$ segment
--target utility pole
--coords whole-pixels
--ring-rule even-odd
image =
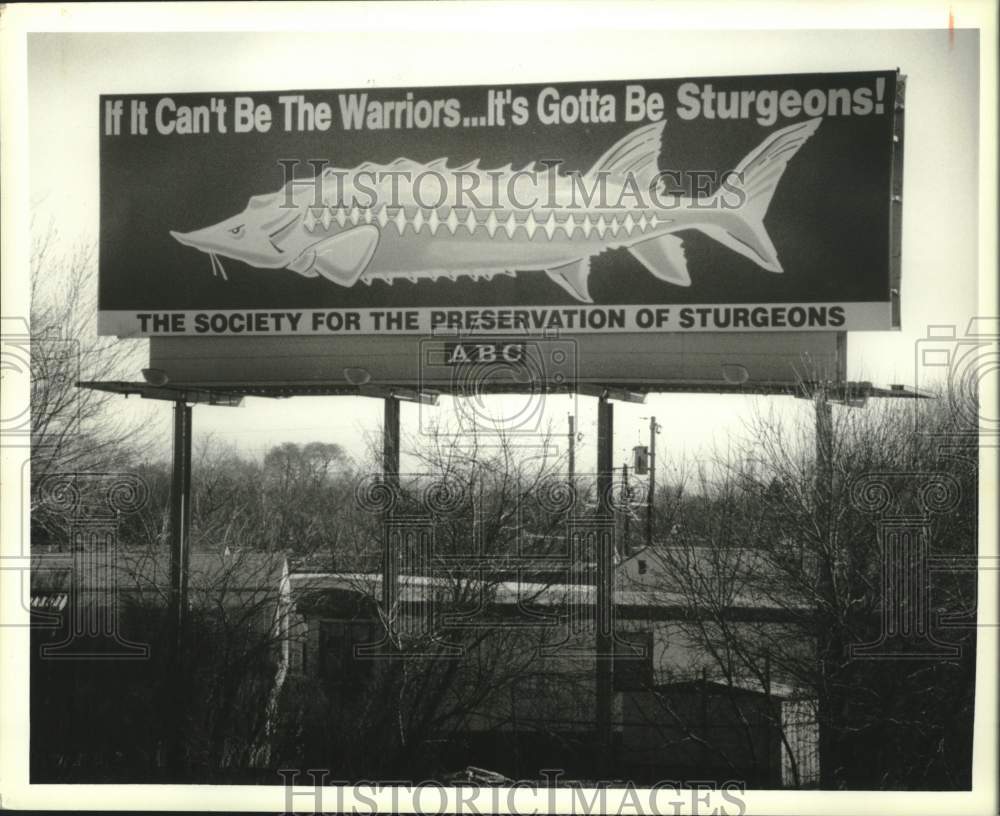
[[[575,479],[575,455],[576,433],[576,425],[574,415],[570,413],[568,416],[568,480],[572,486]]]
[[[652,546],[653,542],[654,522],[654,498],[656,466],[656,437],[661,427],[657,424],[655,416],[651,416],[649,427],[649,475],[647,499],[646,538],[647,546]]]
[[[622,471],[622,500],[624,520],[623,521],[623,535],[622,556],[627,557],[631,554],[630,549],[630,519],[631,513],[630,490],[628,474],[629,469],[627,464],[623,464]]]

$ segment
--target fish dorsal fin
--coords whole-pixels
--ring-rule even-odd
[[[661,121],[646,125],[635,130],[611,146],[597,161],[588,173],[592,177],[602,173],[615,178],[623,178],[630,174],[634,177],[643,190],[647,190],[659,171],[658,162],[665,122]]]
[[[803,145],[816,131],[822,120],[818,117],[780,129],[769,136],[754,150],[744,158],[733,172],[729,187],[742,188],[748,217],[762,220],[767,211],[776,188],[789,162]]]
[[[546,271],[548,276],[555,282],[581,302],[591,303],[593,302],[588,290],[588,280],[590,272],[590,256]]]
[[[370,262],[379,241],[379,229],[370,225],[364,225],[342,232],[318,242],[309,251],[314,254],[311,267],[326,279],[341,286],[349,287],[354,285]]]
[[[682,239],[671,235],[661,237],[642,242],[628,249],[656,278],[680,286],[690,286],[691,282],[687,267],[685,251]]]

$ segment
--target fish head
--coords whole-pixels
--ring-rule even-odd
[[[258,196],[250,199],[247,207],[241,212],[215,224],[189,232],[170,231],[171,236],[180,243],[194,248],[213,256],[222,256],[262,268],[282,268],[297,254],[289,251],[287,240],[302,217],[302,210],[296,205],[283,206],[283,199],[279,192],[269,196]]]

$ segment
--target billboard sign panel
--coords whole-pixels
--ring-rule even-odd
[[[99,330],[123,336],[429,335],[435,333],[665,333],[892,329],[892,202],[897,73],[881,72],[463,87],[111,96],[101,97],[101,210]]]
[[[818,380],[843,380],[846,374],[846,332],[715,332],[650,334],[588,333],[572,336],[553,334],[492,334],[424,336],[278,336],[193,338],[176,336],[150,338],[150,367],[163,373],[170,383],[209,387],[264,386],[310,386],[398,385],[460,393],[518,389],[563,390],[588,383],[655,390],[660,385],[739,386],[750,392],[762,385]]]

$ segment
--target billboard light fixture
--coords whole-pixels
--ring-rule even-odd
[[[743,365],[737,364],[722,364],[722,372],[724,380],[730,384],[741,385],[747,382],[750,378],[749,372]]]
[[[156,368],[143,368],[141,372],[143,379],[150,385],[161,387],[167,385],[170,381],[167,372],[162,369]]]
[[[343,370],[344,377],[350,385],[360,386],[367,385],[372,379],[371,373],[367,369],[354,367],[348,367]]]

